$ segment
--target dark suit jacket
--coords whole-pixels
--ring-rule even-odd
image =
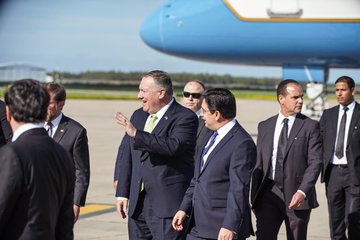
[[[115,164],[114,175],[114,181],[117,180],[119,174],[120,168],[121,158],[126,158],[130,159],[131,157],[131,155],[129,155],[130,152],[125,151],[127,145],[129,141],[129,139],[128,137],[124,137],[121,142],[119,146],[116,160]],[[198,118],[198,127],[196,137],[196,149],[198,149],[198,148],[201,144],[204,136],[207,131],[207,129],[205,126],[204,121],[200,118]],[[128,154],[127,156],[125,155]]]
[[[350,125],[349,130],[346,148],[346,153],[348,164],[350,172],[350,181],[351,191],[355,194],[360,194],[359,190],[360,188],[360,105],[356,103],[353,113]],[[323,141],[323,165],[321,177],[322,182],[327,182],[329,179],[329,164],[333,157],[335,145],[337,128],[338,117],[339,109],[339,105],[331,108],[324,111],[322,116],[320,120],[320,124],[321,134]]]
[[[250,135],[237,123],[218,144],[210,154],[200,174],[200,160],[202,150],[197,151],[194,176],[181,204],[180,209],[190,214],[194,218],[199,237],[207,239],[217,239],[221,227],[237,232],[239,238],[245,238],[253,234],[251,219],[249,200],[250,179],[251,173],[256,161],[256,147]],[[200,147],[203,150],[213,132],[208,130]]]
[[[0,149],[0,239],[47,239],[51,240],[58,239],[73,239],[73,207],[74,171],[73,163],[63,148],[51,139],[44,128],[37,128],[26,131],[14,142],[8,144]]]
[[[162,218],[173,217],[177,210],[193,175],[193,158],[196,138],[195,138],[198,125],[198,120],[195,114],[190,110],[180,105],[175,100],[164,115],[159,121],[151,134],[143,131],[147,118],[149,114],[140,109],[136,110],[130,120],[137,130],[135,138],[131,138],[127,135],[123,138],[130,138],[123,140],[128,142],[125,147],[124,154],[119,163],[118,183],[116,196],[129,198],[129,216],[133,216],[139,195],[141,178],[144,182],[147,196],[154,209],[154,215]]]
[[[12,136],[12,130],[10,125],[8,121],[7,120],[5,107],[5,103],[4,102],[0,100],[0,119],[1,123],[0,130],[0,147],[4,145],[11,140]]]
[[[207,128],[205,127],[204,120],[203,120],[200,118],[198,118],[198,128],[196,138],[196,148],[197,150],[200,146],[204,137],[205,133],[207,132]]]
[[[72,158],[74,162],[76,179],[75,181],[74,200],[74,204],[80,206],[84,206],[88,189],[90,177],[90,172],[89,153],[87,133],[86,129],[79,123],[74,120],[63,115],[59,125],[53,137],[53,139],[61,145],[69,153]]]
[[[284,187],[283,191],[284,195],[284,200],[287,207],[290,203],[293,195],[297,190],[301,190],[307,195],[304,203],[297,209],[302,210],[314,208],[318,206],[315,188],[315,184],[320,173],[322,160],[321,151],[321,146],[320,131],[318,122],[307,117],[301,114],[297,114],[293,125],[289,135],[289,139],[284,160]],[[258,124],[257,151],[257,160],[252,177],[252,188],[251,193],[252,207],[256,209],[256,204],[258,200],[265,182],[267,180],[271,166],[271,160],[273,148],[273,141],[276,122],[278,114]]]

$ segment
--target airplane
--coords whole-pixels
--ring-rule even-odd
[[[360,68],[360,1],[356,0],[232,0],[203,0],[199,1],[187,0],[169,0],[158,8],[147,17],[140,29],[140,36],[145,43],[154,49],[170,55],[196,60],[220,63],[267,66],[282,66],[283,79],[290,78],[302,81],[309,81],[306,92],[312,103],[306,105],[309,115],[320,116],[325,107],[325,92],[330,68]]]

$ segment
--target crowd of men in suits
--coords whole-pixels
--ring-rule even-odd
[[[143,105],[129,118],[120,112],[116,112],[116,121],[126,132],[119,147],[114,176],[117,201],[116,206],[118,213],[124,218],[128,216],[128,230],[130,240],[145,239],[167,240],[186,239],[190,240],[213,239],[223,240],[245,239],[254,234],[261,240],[276,239],[281,225],[285,222],[287,239],[307,239],[307,229],[312,209],[318,207],[315,184],[320,174],[325,185],[328,202],[331,239],[360,239],[360,131],[360,107],[354,99],[355,85],[353,78],[345,76],[338,78],[335,83],[336,97],[339,105],[324,111],[319,123],[301,114],[303,102],[303,89],[297,81],[289,79],[280,82],[277,88],[277,98],[280,110],[277,114],[259,123],[257,145],[236,119],[236,99],[230,91],[224,88],[205,89],[204,84],[196,80],[190,81],[184,86],[182,106],[174,99],[171,77],[166,72],[155,70],[142,75],[138,96]],[[78,220],[80,206],[84,206],[90,177],[89,153],[86,129],[77,122],[61,113],[67,96],[63,85],[52,83],[44,85],[34,80],[26,79],[15,82],[5,93],[5,104],[0,102],[1,125],[0,142],[0,239],[73,239],[73,225]],[[256,232],[252,228],[251,209],[256,217]]]
[[[321,180],[325,182],[329,211],[329,224],[331,231],[331,239],[360,239],[360,134],[358,128],[360,121],[360,108],[354,99],[355,91],[354,80],[346,76],[340,77],[335,83],[336,95],[339,105],[324,112],[320,123],[301,114],[303,102],[303,89],[297,81],[289,79],[282,81],[277,87],[277,98],[280,109],[277,114],[259,123],[256,147],[248,132],[236,121],[236,105],[234,95],[228,90],[223,88],[205,89],[204,84],[195,80],[187,83],[183,92],[183,106],[177,103],[173,95],[172,83],[169,75],[162,71],[152,71],[142,76],[138,97],[142,103],[142,108],[136,110],[130,118],[118,112],[115,120],[126,132],[120,145],[116,161],[114,179],[117,201],[117,210],[123,218],[129,216],[128,229],[130,239],[185,239],[190,240],[213,239],[225,240],[234,239],[244,239],[254,234],[251,221],[251,208],[256,217],[256,239],[272,240],[276,239],[281,225],[285,222],[287,239],[306,239],[311,210],[319,206],[316,196],[315,184],[321,172]]]

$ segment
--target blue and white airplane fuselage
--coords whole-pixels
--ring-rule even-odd
[[[197,1],[189,0],[171,0],[161,6],[148,17],[142,26],[140,33],[145,43],[155,49],[168,54],[191,59],[213,62],[253,65],[278,66],[286,67],[293,66],[317,66],[324,69],[333,68],[360,68],[360,1],[352,0],[317,0],[317,5],[310,0],[264,0],[260,1],[252,0],[201,0]]]

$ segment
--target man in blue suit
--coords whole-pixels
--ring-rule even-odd
[[[216,88],[208,90],[204,94],[204,100],[202,103],[202,118],[204,119],[205,125],[209,130],[205,136],[202,143],[197,151],[194,176],[180,206],[179,210],[174,217],[172,224],[174,229],[178,231],[183,230],[184,221],[187,215],[190,215],[190,220],[189,233],[186,239],[189,240],[212,239],[230,240],[231,239],[244,239],[250,236],[253,232],[251,223],[249,199],[249,189],[251,173],[256,160],[256,147],[251,137],[240,125],[235,119],[236,113],[236,102],[234,96],[228,89]]]
[[[180,239],[180,233],[172,229],[171,225],[172,217],[176,212],[193,175],[193,157],[195,149],[198,120],[195,113],[177,103],[173,97],[173,90],[170,76],[162,71],[151,71],[143,76],[139,88],[138,98],[142,101],[142,107],[134,112],[130,121],[121,113],[116,114],[117,122],[125,129],[126,134],[122,143],[122,155],[119,161],[118,181],[116,194],[117,198],[117,211],[125,219],[128,202],[130,203],[128,214],[130,218],[128,223],[130,239],[142,239],[173,240]]]

